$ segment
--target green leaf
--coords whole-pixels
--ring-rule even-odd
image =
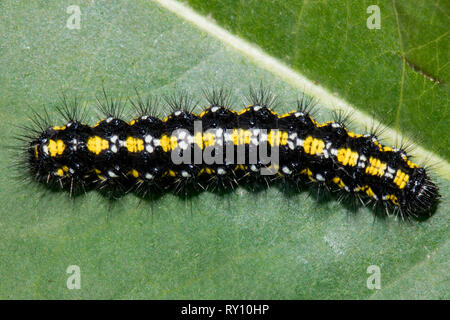
[[[184,298],[289,299],[328,298],[449,298],[448,265],[449,258],[447,197],[449,188],[448,180],[437,178],[444,197],[434,216],[423,222],[402,222],[393,218],[375,218],[369,207],[353,212],[334,197],[319,202],[309,191],[291,192],[274,187],[262,192],[254,193],[242,187],[229,194],[203,193],[190,199],[169,194],[150,202],[131,194],[120,199],[112,206],[99,192],[90,192],[73,200],[58,192],[43,192],[43,187],[13,180],[10,167],[17,158],[17,154],[3,147],[0,152],[0,233],[0,298],[55,299]],[[238,110],[244,105],[240,98],[250,84],[267,83],[279,95],[279,112],[291,110],[300,91],[214,38],[153,2],[147,1],[77,1],[81,11],[80,30],[66,28],[67,8],[73,1],[56,1],[25,2],[1,1],[0,6],[0,66],[0,111],[2,144],[12,145],[18,132],[14,125],[29,124],[30,107],[41,113],[46,105],[51,116],[56,116],[55,104],[61,92],[86,99],[92,123],[98,118],[92,105],[103,84],[111,97],[132,96],[136,87],[143,93],[164,94],[185,88],[198,97],[202,88],[217,84],[232,88]],[[298,31],[284,31],[293,24],[286,18],[299,12],[292,3],[280,8],[276,2],[263,13],[259,2],[239,9],[240,15],[222,14],[223,20],[213,13],[214,18],[226,25],[231,16],[240,21],[235,32],[251,39],[246,30],[259,34],[257,43],[268,52],[285,60],[285,55],[296,54],[294,67],[363,109],[373,108],[379,115],[398,104],[398,74],[403,62],[391,52],[399,52],[397,33],[392,33],[388,17],[382,19],[382,30],[373,30],[355,38],[355,23],[365,27],[365,7],[360,14],[352,7],[345,27],[335,21],[346,13],[335,3],[301,14],[310,23],[300,21]],[[445,154],[446,141],[438,136],[446,133],[446,88],[423,79],[421,74],[405,68],[400,128],[421,127],[427,146],[443,146],[441,156]],[[68,290],[66,268],[77,264],[81,271],[81,290]],[[381,290],[369,290],[366,285],[370,264],[381,268]],[[416,117],[417,110],[409,107],[410,96],[414,93],[413,105],[432,107],[435,113],[427,110],[425,117]],[[244,20],[259,10],[261,20],[249,29],[242,27],[253,23]],[[440,60],[439,77],[445,82],[447,64],[444,55]],[[320,12],[333,16],[328,29],[318,16]],[[375,55],[363,52],[379,48],[383,63],[373,60]],[[329,120],[330,110],[322,108],[319,113],[320,120]],[[349,32],[345,43],[331,31]],[[417,96],[413,89],[421,80],[424,94]],[[279,43],[266,46],[277,33]],[[386,82],[392,83],[390,89],[381,95]],[[440,21],[437,14],[429,21],[430,25]],[[360,73],[350,85],[348,76]],[[311,20],[322,26],[314,31]],[[433,122],[433,127],[425,124],[426,116]],[[323,58],[334,54],[335,61]],[[434,31],[428,24],[424,29]]]
[[[229,30],[258,45],[271,55],[279,58],[312,80],[316,81],[352,104],[411,136],[447,160],[450,159],[450,150],[447,132],[450,125],[449,108],[449,83],[450,67],[448,60],[449,44],[448,15],[450,4],[447,0],[427,2],[418,0],[376,1],[372,3],[361,1],[330,1],[268,0],[231,1],[213,0],[209,1],[187,0],[190,5],[204,14],[210,16]],[[365,22],[371,14],[365,12],[374,3],[380,8],[380,29],[368,29]]]

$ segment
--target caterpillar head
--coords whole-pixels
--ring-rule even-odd
[[[428,176],[424,168],[416,168],[411,176],[410,180],[405,189],[405,194],[407,195],[402,204],[402,209],[413,216],[424,217],[431,215],[437,202],[437,199],[440,197],[438,187],[431,180]]]

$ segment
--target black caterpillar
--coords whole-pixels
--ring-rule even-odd
[[[151,99],[144,101],[140,98],[132,104],[139,115],[128,123],[120,119],[120,108],[117,101],[106,99],[106,103],[100,103],[100,108],[106,117],[92,126],[83,123],[78,108],[69,108],[64,98],[63,107],[57,108],[68,122],[62,126],[49,126],[43,117],[36,114],[33,120],[38,128],[28,128],[24,138],[27,144],[25,148],[25,165],[36,180],[49,185],[58,185],[72,194],[76,189],[103,188],[110,190],[149,192],[171,189],[185,189],[202,187],[211,185],[229,188],[242,181],[280,180],[297,182],[301,180],[311,180],[329,189],[338,189],[354,196],[365,205],[371,202],[382,207],[387,213],[392,212],[407,216],[421,217],[431,214],[439,196],[438,188],[430,179],[426,170],[411,162],[405,151],[385,146],[379,143],[375,133],[362,135],[349,131],[340,119],[319,124],[311,115],[312,100],[304,99],[297,101],[297,110],[281,115],[269,108],[275,97],[263,89],[259,91],[251,90],[251,105],[239,112],[229,109],[229,96],[222,90],[214,90],[206,95],[210,106],[198,115],[192,112],[190,99],[185,95],[165,99],[173,112],[162,120],[157,116]]]

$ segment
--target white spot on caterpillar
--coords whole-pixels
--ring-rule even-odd
[[[266,141],[267,141],[267,134],[265,133],[261,133],[260,138],[260,143],[262,143]]]
[[[284,166],[282,169],[282,172],[288,175],[292,174],[292,172],[288,167]]]
[[[338,150],[334,148],[331,149],[331,154],[333,155],[337,155],[337,152]]]
[[[112,171],[109,171],[107,172],[109,176],[113,178],[117,178],[119,176],[117,175]]]
[[[226,171],[222,168],[218,168],[217,173],[220,175],[225,175],[226,173]]]
[[[367,159],[365,155],[361,154],[360,156],[359,154],[359,160],[362,161],[367,161]]]
[[[255,166],[254,164],[250,166],[251,171],[256,172],[258,171],[258,167],[257,169],[256,164]]]
[[[180,111],[175,111],[174,114],[176,116],[180,116],[182,112]]]
[[[219,107],[215,106],[211,108],[211,111],[214,113],[218,111],[219,109]]]
[[[334,128],[338,128],[342,126],[338,123],[332,123],[332,127]]]
[[[49,145],[45,144],[42,149],[43,149],[44,154],[48,155],[49,154],[48,150],[48,146]]]
[[[151,142],[153,138],[151,135],[145,135],[144,137],[144,141],[147,143],[151,143]]]
[[[153,142],[153,144],[155,147],[160,146],[160,140],[158,139],[154,139]]]
[[[113,153],[117,153],[118,149],[116,145],[112,145],[111,148],[111,150]]]
[[[287,145],[288,143],[288,147],[292,150],[296,149],[295,148],[295,146],[293,142],[293,141],[288,140]]]
[[[304,113],[302,112],[297,112],[293,115],[298,118],[299,117],[304,116]]]
[[[146,150],[148,153],[152,153],[154,150],[154,148],[150,145],[146,145]]]
[[[258,111],[263,107],[260,106],[254,106],[254,111]]]
[[[296,141],[296,145],[299,146],[303,146],[304,144],[304,140],[302,139],[297,138]]]
[[[112,117],[108,117],[106,120],[107,123],[109,123],[114,119]]]
[[[145,176],[146,179],[151,180],[155,177],[151,174],[149,173],[146,173]]]
[[[115,135],[111,137],[110,140],[113,144],[117,143],[115,142],[120,138],[116,135]]]
[[[183,170],[181,173],[182,177],[187,178],[191,177],[191,176],[188,172]]]
[[[180,141],[179,145],[178,143],[179,147],[183,150],[186,150],[187,149],[189,145],[184,141]]]
[[[319,181],[325,181],[325,178],[320,174],[316,174],[316,179]]]

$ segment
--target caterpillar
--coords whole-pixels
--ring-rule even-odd
[[[160,99],[143,100],[140,96],[130,103],[138,115],[128,122],[121,119],[123,108],[119,102],[105,96],[105,102],[98,101],[104,117],[94,125],[84,123],[78,107],[69,107],[66,99],[58,109],[67,122],[63,125],[50,125],[46,117],[36,113],[32,119],[35,124],[22,138],[25,142],[23,163],[29,176],[41,183],[67,190],[72,194],[77,190],[97,188],[120,194],[132,191],[147,193],[218,186],[222,188],[232,188],[239,183],[263,183],[275,181],[289,182],[310,181],[331,190],[338,190],[355,198],[364,205],[371,203],[384,209],[387,214],[392,212],[408,217],[424,217],[432,213],[439,197],[438,186],[430,179],[427,169],[416,165],[402,148],[393,148],[380,143],[375,133],[357,134],[347,128],[342,118],[322,123],[317,122],[312,115],[314,103],[312,99],[303,98],[298,100],[295,110],[280,115],[271,107],[275,100],[274,95],[262,88],[258,90],[250,89],[249,106],[238,112],[230,108],[230,95],[224,90],[213,90],[205,93],[209,106],[199,114],[193,113],[192,102],[188,95],[170,96],[164,100],[172,110],[164,119],[157,114]]]

